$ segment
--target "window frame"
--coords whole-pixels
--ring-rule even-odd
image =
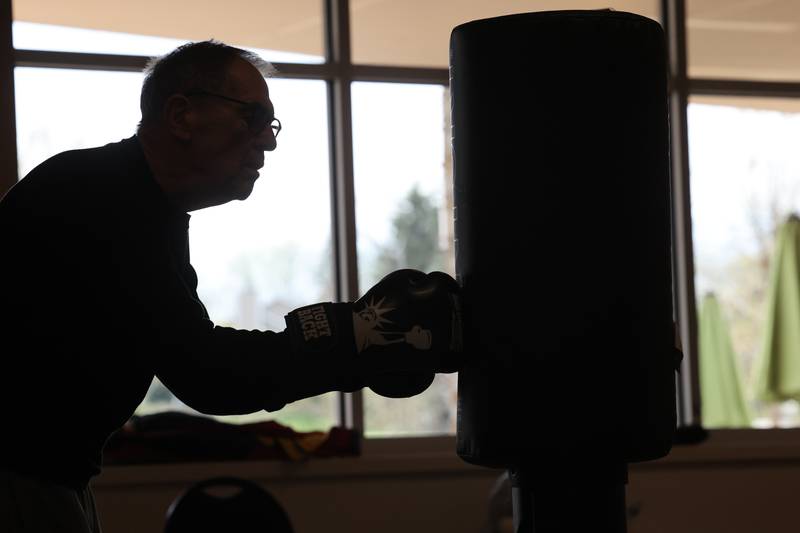
[[[666,34],[668,47],[673,207],[673,259],[675,310],[685,353],[683,367],[677,382],[679,426],[701,426],[699,384],[697,368],[697,329],[695,304],[687,117],[688,99],[693,95],[782,97],[800,98],[800,82],[688,78],[687,70],[686,0],[661,0],[661,22]],[[328,104],[332,232],[334,243],[333,269],[336,281],[335,297],[340,301],[358,298],[354,188],[351,83],[361,81],[449,85],[449,69],[352,64],[349,0],[322,0],[325,52],[325,62],[320,64],[274,63],[278,70],[277,78],[312,79],[326,81]],[[17,181],[14,86],[14,67],[66,68],[137,72],[143,70],[149,58],[141,56],[25,50],[12,48],[12,0],[0,0],[0,94],[7,95],[0,102],[0,141],[4,149],[0,154],[0,197]],[[366,454],[437,452],[453,448],[453,436],[436,437],[366,439],[364,449]],[[360,392],[339,394],[339,423],[364,435],[363,397]],[[786,430],[736,430],[731,437],[757,431],[761,435],[779,433]],[[712,433],[731,431],[715,429]]]

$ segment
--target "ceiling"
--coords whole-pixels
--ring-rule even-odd
[[[13,13],[16,20],[191,40],[214,38],[236,45],[323,56],[322,0],[137,0],[13,0]],[[659,0],[581,0],[567,4],[561,0],[350,0],[353,61],[359,63],[430,67],[446,67],[448,63],[448,39],[453,27],[466,21],[514,13],[560,9],[593,9],[610,7],[658,19]],[[800,80],[800,2],[796,0],[687,0],[689,72],[691,76],[765,80]]]
[[[800,3],[796,0],[689,0],[687,4],[688,16],[687,24],[689,44],[689,75],[697,77],[714,77],[771,80],[800,80]]]

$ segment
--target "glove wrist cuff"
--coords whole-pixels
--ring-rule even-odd
[[[287,330],[293,350],[306,353],[319,353],[336,352],[342,355],[352,355],[355,351],[355,344],[352,323],[352,303],[342,303],[322,302],[295,309],[285,316]]]

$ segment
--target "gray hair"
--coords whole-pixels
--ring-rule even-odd
[[[201,89],[209,91],[219,91],[223,89],[227,80],[227,70],[236,59],[241,59],[252,65],[265,77],[271,77],[276,71],[275,67],[252,52],[230,46],[216,40],[208,40],[199,42],[192,42],[182,45],[166,55],[151,59],[145,69],[145,77],[142,87],[140,102],[142,117],[139,127],[157,122],[169,97],[175,94],[183,93],[190,89]]]

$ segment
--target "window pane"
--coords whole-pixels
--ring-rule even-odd
[[[232,45],[258,50],[266,60],[284,62],[321,63],[324,59],[322,24],[322,2],[318,0],[295,0],[289,3],[272,0],[253,2],[242,0],[219,2],[180,0],[170,1],[168,5],[154,0],[109,3],[96,0],[78,0],[67,2],[42,2],[31,0],[13,0],[13,42],[16,49],[24,49],[142,55],[160,55],[170,51],[183,42],[214,38]]]
[[[192,263],[199,275],[199,292],[215,323],[243,328],[283,330],[283,314],[297,306],[333,298],[330,223],[326,87],[323,81],[270,79],[271,97],[284,126],[277,150],[266,155],[266,165],[250,199],[192,213],[191,226]],[[136,73],[48,69],[19,68],[15,69],[17,137],[20,175],[24,175],[38,163],[60,151],[106,144],[132,135],[140,116],[138,105],[142,74]],[[335,393],[291,404],[278,413],[263,412],[245,417],[224,417],[228,421],[240,422],[271,418],[300,430],[323,430],[338,423],[338,404]],[[138,413],[146,413],[166,409],[189,409],[173,398],[156,380]]]
[[[488,2],[469,0],[446,0],[431,2],[424,0],[410,0],[402,2],[351,2],[351,13],[352,55],[354,63],[447,68],[449,63],[448,57],[450,33],[455,26],[473,20],[518,13],[570,9],[597,9],[608,8],[640,14],[658,20],[659,16],[659,0],[583,0],[566,5],[561,0],[504,0]]]
[[[413,268],[424,271],[440,270],[454,274],[454,263],[452,241],[452,192],[450,154],[446,133],[449,129],[449,94],[443,86],[372,83],[354,83],[352,87],[356,218],[360,292],[362,294],[389,272],[401,268]],[[454,375],[438,375],[434,383],[425,393],[410,399],[385,399],[365,389],[365,430],[367,436],[450,433],[455,431],[455,402],[456,380]]]
[[[689,75],[693,77],[765,80],[800,80],[800,13],[796,0],[748,1],[735,2],[723,0],[687,0],[688,66]]]
[[[776,233],[790,214],[800,212],[800,160],[796,144],[800,136],[800,101],[711,98],[692,98],[688,111],[691,175],[692,217],[695,260],[695,282],[700,319],[699,323],[703,417],[707,425],[714,427],[764,427],[800,425],[797,401],[768,402],[758,398],[756,385],[765,357],[776,357],[766,350],[768,330],[768,306],[771,288],[770,273],[776,248]],[[711,325],[709,294],[715,295],[722,320]],[[704,345],[704,336],[715,345],[730,343],[732,364],[719,346]],[[743,400],[746,419],[740,417],[737,396]],[[799,330],[800,324],[787,326]]]
[[[285,327],[284,315],[293,309],[309,303],[334,300],[332,256],[326,84],[322,81],[270,79],[270,97],[283,126],[276,151],[266,154],[266,164],[250,198],[243,202],[234,202],[192,213],[191,226],[192,261],[199,278],[198,292],[215,323],[240,328],[282,331]],[[332,393],[293,403],[276,413],[260,413],[243,417],[228,417],[229,420],[273,419],[299,430],[325,430],[338,423],[338,396]]]
[[[64,69],[22,68],[18,67],[15,71],[16,124],[19,178],[23,176],[48,157],[65,150],[98,146],[132,136],[140,119],[139,97],[143,75],[138,73],[92,71]]]

